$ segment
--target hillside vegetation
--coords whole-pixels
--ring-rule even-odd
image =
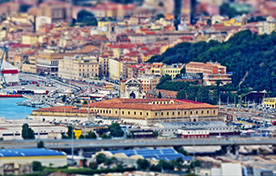
[[[232,86],[237,90],[243,90],[241,89],[261,91],[265,89],[268,93],[269,96],[276,96],[276,34],[275,32],[270,35],[257,35],[248,30],[237,33],[226,42],[221,43],[216,41],[192,43],[181,43],[172,48],[169,48],[166,52],[161,55],[154,56],[147,62],[163,62],[167,64],[178,63],[187,63],[191,61],[206,62],[212,61],[213,62],[218,62],[227,67],[228,71],[233,72],[232,81],[233,82]]]

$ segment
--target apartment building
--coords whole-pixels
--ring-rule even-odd
[[[95,78],[99,76],[99,65],[98,61],[96,57],[89,57],[79,56],[77,55],[72,57],[68,56],[59,61],[58,70],[58,76],[62,78],[69,79],[80,80],[84,78]]]
[[[195,62],[191,62],[187,64],[186,65],[186,74],[190,75],[201,74],[203,75],[203,80],[205,85],[212,85],[216,84],[216,81],[220,81],[223,84],[231,83],[231,74],[227,74],[227,71],[225,66],[223,66],[219,63],[208,62],[208,63]]]

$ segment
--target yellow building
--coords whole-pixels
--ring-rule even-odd
[[[275,109],[276,107],[276,97],[271,97],[269,98],[264,98],[263,103],[263,107],[272,108],[270,109]]]
[[[107,26],[115,22],[109,21],[100,21],[99,19],[98,23],[98,27],[102,27]]]
[[[22,36],[22,44],[33,45],[39,43],[43,43],[43,40],[45,36],[43,34],[33,33],[29,33]]]
[[[195,121],[218,120],[218,107],[209,104],[196,102],[188,100],[166,99],[112,99],[93,103],[89,105],[91,111],[94,111],[98,115],[102,117],[111,118],[119,118],[127,122],[140,122],[145,124],[152,123],[160,121]],[[88,104],[82,107],[88,110]]]
[[[242,26],[242,22],[236,20],[236,19],[233,18],[229,20],[224,22],[224,25],[227,26]]]
[[[119,79],[121,75],[121,64],[120,60],[116,59],[109,59],[109,77],[112,79]]]

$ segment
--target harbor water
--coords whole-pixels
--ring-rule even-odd
[[[26,100],[28,99],[22,98],[0,98],[0,117],[2,118],[6,118],[7,120],[12,119],[24,119],[28,117],[32,112],[32,110],[36,109],[36,108],[24,106],[19,106],[18,107],[17,102],[21,102]]]

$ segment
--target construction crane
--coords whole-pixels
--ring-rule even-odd
[[[4,69],[3,67],[2,69],[3,62],[6,55],[6,60],[8,57],[8,50],[7,46],[4,45],[2,48],[3,51],[2,54],[0,62],[0,70],[1,68],[0,73],[0,85],[2,85],[7,84],[3,73]]]

